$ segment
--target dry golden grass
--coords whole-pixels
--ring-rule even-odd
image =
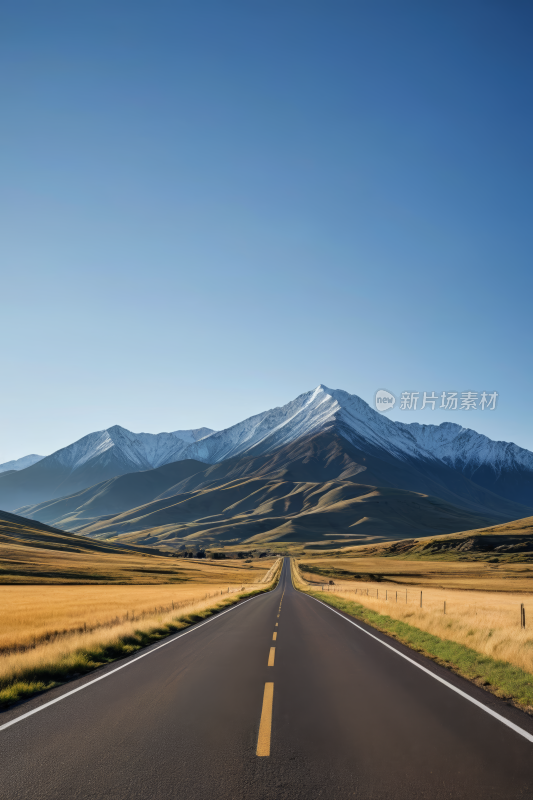
[[[305,556],[298,560],[302,564],[308,564],[313,572],[317,570],[334,579],[367,578],[371,580],[374,576],[402,585],[409,585],[445,588],[506,592],[533,593],[533,564],[496,564],[479,561],[474,562],[405,560],[388,557],[376,557],[356,558],[352,557],[312,558]],[[316,574],[309,578],[317,583],[322,579]]]
[[[118,625],[117,620],[137,622],[150,618],[158,618],[162,615],[160,609],[172,611],[196,603],[205,598],[226,594],[230,585],[209,584],[160,586],[0,586],[0,653],[47,643],[52,639]],[[245,585],[241,583],[237,588],[232,582],[230,592]]]
[[[242,561],[209,562],[183,559],[181,573],[187,577],[187,582],[179,584],[126,586],[122,585],[48,585],[42,586],[0,585],[0,653],[19,648],[26,648],[58,637],[109,626],[123,621],[160,616],[160,608],[171,611],[201,600],[254,585],[262,581],[275,562],[265,559],[247,564]]]
[[[528,672],[533,674],[533,597],[529,594],[432,588],[408,586],[400,586],[396,583],[357,581],[336,581],[334,585],[328,587],[330,593],[341,598],[354,601],[380,614],[386,615],[439,637],[462,644],[484,655],[513,664]],[[525,631],[520,625],[520,603],[525,605],[526,623]],[[303,573],[304,579],[312,580],[314,588],[318,588],[316,575]],[[419,603],[422,591],[422,609]],[[446,601],[446,614],[443,608]]]
[[[69,540],[81,546],[88,543],[96,548],[100,543],[70,535],[68,543],[60,548],[55,546],[47,547],[46,534],[42,534],[40,543],[27,543],[20,539],[0,537],[0,584],[95,584],[110,583],[147,584],[180,583],[201,578],[204,582],[227,580],[222,575],[235,570],[249,569],[250,565],[232,560],[231,562],[173,558],[124,550],[115,553],[111,549],[111,545],[107,545],[111,552],[87,549],[75,550]],[[264,571],[264,564],[261,558],[259,569]],[[236,576],[236,582],[242,579]]]
[[[105,613],[98,614],[99,604],[95,597],[91,598],[93,614],[89,621],[94,627],[85,632],[77,626],[84,615],[77,603],[73,604],[73,615],[69,621],[73,628],[59,636],[38,640],[36,646],[22,651],[11,650],[0,657],[0,684],[14,673],[47,663],[52,663],[68,654],[81,648],[88,650],[98,647],[104,647],[108,644],[132,634],[136,631],[148,631],[158,625],[165,625],[177,616],[184,616],[200,612],[216,603],[217,599],[223,599],[221,592],[227,597],[227,587],[217,592],[210,586],[210,593],[205,591],[207,587],[198,587],[194,590],[189,589],[180,595],[179,605],[173,610],[171,605],[163,606],[163,611],[155,610],[135,613],[135,618],[124,619],[124,614],[116,614],[114,620],[108,616],[108,624],[105,623]],[[4,646],[23,646],[33,641],[33,631],[39,632],[43,635],[47,628],[54,630],[53,620],[49,626],[42,617],[40,627],[33,625],[29,617],[20,612],[18,618],[20,625],[25,617],[27,624],[25,630],[13,630],[2,638]],[[151,599],[169,603],[170,596],[158,597],[154,594]],[[115,610],[124,609],[123,599],[119,599]],[[241,587],[233,587],[231,593],[237,592]],[[52,604],[47,610],[52,614],[54,609]],[[141,601],[139,608],[144,607]],[[105,587],[99,587],[100,591]]]
[[[31,680],[31,675],[77,672],[81,663],[83,671],[113,658],[105,654],[106,648],[120,648],[120,655],[127,655],[130,639],[132,651],[139,648],[139,641],[158,630],[165,636],[165,625],[175,630],[190,624],[187,620],[206,616],[208,610],[244,592],[262,588],[278,571],[279,563],[261,561],[262,570],[252,573],[256,582],[199,583],[195,585],[169,586],[0,586],[0,688],[5,687],[2,701],[7,702],[51,685],[50,678],[43,684]],[[232,572],[227,568],[224,577],[250,576],[251,570],[237,569]],[[90,653],[96,654],[91,665]]]

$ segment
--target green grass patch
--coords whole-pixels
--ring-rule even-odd
[[[423,631],[402,621],[378,613],[358,603],[319,591],[307,591],[310,595],[352,616],[393,637],[407,646],[490,691],[497,696],[511,701],[518,706],[531,713],[533,709],[533,675],[507,662],[494,659],[489,656],[483,655],[466,646]]]
[[[38,693],[55,687],[133,653],[168,636],[203,620],[242,600],[270,591],[274,587],[270,583],[263,588],[232,595],[218,601],[212,606],[198,612],[177,616],[169,623],[157,625],[149,629],[139,630],[125,637],[118,637],[114,640],[88,649],[80,648],[69,653],[65,653],[56,660],[44,662],[37,667],[22,668],[12,674],[8,680],[0,682],[0,708],[4,708]]]

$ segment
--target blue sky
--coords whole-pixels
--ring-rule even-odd
[[[283,1],[22,2],[0,11],[1,182],[0,195],[2,281],[0,431],[0,462],[32,452],[48,453],[88,433],[117,423],[140,432],[204,426],[222,428],[322,384],[352,392],[372,403],[375,391],[499,391],[496,412],[393,411],[395,419],[436,423],[449,419],[533,450],[531,350],[533,88],[531,37],[533,9],[529,2]]]

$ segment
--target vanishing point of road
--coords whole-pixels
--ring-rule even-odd
[[[287,558],[275,590],[249,600],[123,660],[0,714],[0,797],[4,800],[241,800],[295,800],[360,798],[366,800],[466,799],[505,800],[533,797],[533,725],[530,717],[384,636],[294,589]]]

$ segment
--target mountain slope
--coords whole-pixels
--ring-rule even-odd
[[[204,463],[188,460],[171,463],[152,470],[130,473],[112,478],[69,496],[52,500],[36,505],[26,507],[24,512],[27,517],[56,525],[64,530],[73,530],[97,521],[102,517],[114,515],[151,501],[176,484],[205,469]]]
[[[437,498],[396,489],[387,489],[344,481],[331,481],[323,483],[302,483],[264,478],[236,479],[224,485],[160,499],[83,529],[83,534],[105,539],[118,537],[117,541],[176,549],[192,542],[204,546],[277,542],[305,542],[314,546],[335,546],[378,541],[405,536],[426,535],[450,532],[469,524],[482,524],[486,517],[469,513]]]
[[[0,511],[0,584],[59,584],[68,583],[81,584],[118,582],[122,584],[183,582],[187,577],[176,561],[146,549],[103,542],[67,533],[13,514]]]
[[[418,538],[390,542],[376,546],[357,548],[345,554],[350,557],[385,556],[399,557],[409,560],[427,559],[433,561],[437,560],[456,561],[486,561],[489,556],[492,563],[533,562],[533,516],[495,526],[463,531],[441,536]]]

